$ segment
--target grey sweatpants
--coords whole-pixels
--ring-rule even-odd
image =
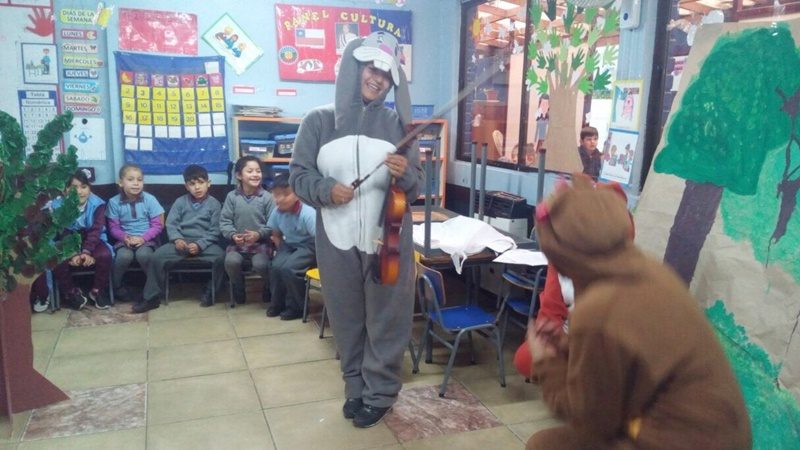
[[[374,280],[377,255],[367,255],[354,248],[344,251],[335,248],[317,224],[317,260],[321,276],[322,292],[341,359],[340,363],[344,381],[346,398],[361,398],[365,404],[380,407],[388,407],[394,403],[402,386],[400,375],[404,353],[410,341],[413,315],[414,289],[414,263],[411,236],[411,226],[404,226],[400,256],[401,266],[398,282],[394,285],[381,285]]]
[[[134,260],[138,262],[142,270],[147,274],[149,266],[154,250],[153,246],[144,245],[134,249],[126,247],[120,247],[115,249],[116,253],[114,258],[112,276],[113,287],[115,291],[123,288],[122,283],[124,275]]]
[[[245,261],[250,260],[251,269],[259,274],[264,281],[264,287],[265,291],[269,291],[269,273],[270,257],[265,253],[246,254],[234,251],[229,251],[225,253],[224,262],[224,268],[229,278],[232,288],[235,297],[239,297],[240,301],[244,301],[245,292],[244,277],[243,277]]]
[[[164,294],[164,290],[166,271],[170,266],[180,261],[190,258],[194,260],[203,261],[212,263],[212,270],[214,271],[215,291],[219,292],[223,282],[224,269],[223,264],[225,250],[217,244],[210,245],[199,254],[194,256],[190,256],[186,253],[176,251],[174,243],[169,243],[159,247],[152,256],[147,273],[147,279],[143,291],[143,300],[150,301],[160,300]],[[209,280],[209,287],[206,289],[210,289],[211,280]]]
[[[303,305],[305,289],[305,272],[315,264],[315,251],[313,245],[309,247],[300,247],[294,248],[284,244],[276,250],[269,271],[272,305],[281,309],[285,308],[298,313],[303,311]]]

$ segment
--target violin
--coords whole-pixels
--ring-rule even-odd
[[[393,182],[387,192],[384,206],[383,229],[383,242],[378,251],[381,283],[387,285],[395,285],[398,279],[400,270],[400,233],[403,217],[408,207],[406,193]]]

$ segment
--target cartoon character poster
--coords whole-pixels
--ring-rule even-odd
[[[600,174],[601,179],[618,182],[627,185],[630,181],[639,134],[628,130],[616,129],[610,128],[602,146],[602,166]]]
[[[43,44],[21,43],[23,68],[23,75],[24,83],[29,84],[58,84],[58,68],[56,52],[56,46],[49,44]]]
[[[204,33],[203,38],[216,52],[224,57],[226,62],[232,67],[237,75],[242,73],[259,58],[263,55],[263,50],[259,48],[232,18],[228,14],[224,14],[215,24]]]
[[[119,25],[119,46],[121,50],[197,55],[198,36],[197,25],[197,16],[193,14],[177,12],[120,8]]]
[[[639,131],[639,119],[641,107],[643,87],[641,80],[616,80],[613,86],[613,90],[611,126],[615,128],[619,128],[636,131]]]
[[[363,37],[374,31],[385,31],[397,37],[401,49],[400,62],[409,82],[412,78],[412,56],[411,11],[406,11],[335,7],[277,4],[275,8],[277,32],[278,65],[280,80],[318,81],[331,82],[335,81],[341,55],[347,44],[358,37]]]

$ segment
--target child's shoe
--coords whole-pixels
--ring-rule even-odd
[[[110,306],[110,299],[107,293],[103,290],[95,288],[88,293],[90,299],[94,304],[97,309],[108,309]]]
[[[49,306],[49,299],[45,298],[46,299],[41,299],[37,297],[33,300],[32,307],[33,311],[38,313],[43,312],[48,310]]]
[[[132,312],[138,314],[142,313],[158,308],[160,305],[160,300],[143,300],[136,304],[132,308]]]
[[[297,311],[291,308],[287,308],[282,312],[280,314],[280,319],[285,321],[294,320],[298,319],[302,317],[302,312]]]
[[[204,292],[200,299],[200,306],[203,307],[209,307],[213,306],[213,302],[212,297],[208,292]]]
[[[83,309],[86,305],[88,301],[87,297],[83,293],[79,288],[75,288],[67,295],[66,302],[68,307],[75,310],[79,310]]]
[[[114,287],[115,300],[119,302],[130,302],[133,300],[132,295],[125,285],[120,287]]]

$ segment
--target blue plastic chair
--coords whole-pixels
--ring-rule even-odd
[[[417,359],[421,359],[423,348],[426,352],[425,363],[432,363],[432,348],[433,340],[438,341],[450,350],[450,354],[443,381],[440,387],[439,396],[444,397],[455,359],[462,338],[466,335],[470,342],[471,362],[475,364],[475,356],[472,335],[473,331],[489,339],[496,346],[500,385],[506,387],[502,347],[502,336],[498,323],[498,318],[502,315],[503,305],[496,314],[490,313],[477,306],[468,304],[462,306],[444,307],[446,301],[442,276],[440,272],[429,268],[417,262],[417,287],[421,310],[426,321],[425,328]],[[441,330],[446,336],[439,335],[435,329]],[[452,342],[446,338],[455,336]]]
[[[503,303],[505,306],[501,328],[501,335],[504,339],[506,335],[508,323],[510,322],[526,331],[529,322],[537,314],[539,307],[539,295],[544,286],[547,272],[547,266],[535,267],[531,277],[512,270],[505,270],[502,276],[506,283]],[[512,285],[522,289],[525,295],[521,296],[512,296]]]

